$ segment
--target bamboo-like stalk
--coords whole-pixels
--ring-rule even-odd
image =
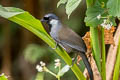
[[[119,42],[117,52],[117,57],[115,66],[113,76],[113,80],[119,80],[119,76],[120,66],[120,36],[119,38]]]
[[[117,50],[119,41],[120,33],[120,24],[119,24],[114,37],[115,45],[111,45],[108,52],[106,63],[106,80],[111,80],[112,79],[113,69],[114,71],[114,66],[116,59]]]
[[[104,28],[101,28],[101,40],[102,38],[101,47],[101,59],[102,57],[101,66],[101,72],[102,80],[106,80],[106,63],[105,65],[106,61],[105,57],[106,58],[105,48],[104,35]]]

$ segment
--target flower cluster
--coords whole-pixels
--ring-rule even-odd
[[[60,59],[56,59],[55,62],[55,68],[60,67],[61,63],[60,64]]]
[[[102,17],[100,13],[97,17],[98,20],[102,19],[100,18],[105,18],[103,21],[102,25],[101,23],[100,25],[104,28],[108,30],[112,27],[113,23],[110,21],[108,17]]]
[[[112,26],[113,25],[112,22],[108,21],[106,20],[108,19],[104,19],[103,23],[101,25],[102,27],[109,30]]]
[[[36,66],[36,68],[38,71],[39,72],[44,72],[42,71],[50,73],[52,75],[57,78],[59,79],[57,80],[60,80],[61,75],[62,76],[67,72],[68,72],[71,67],[72,66],[66,65],[62,68],[61,69],[61,64],[60,59],[55,59],[55,68],[59,67],[58,68],[59,70],[57,74],[56,74],[48,69],[45,65],[47,65],[42,61],[40,61],[40,64]]]
[[[37,65],[36,68],[38,71],[39,72],[43,72],[44,70],[44,68],[46,64],[42,61],[40,61],[40,65]]]

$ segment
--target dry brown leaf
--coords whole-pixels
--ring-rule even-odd
[[[105,41],[104,39],[105,43],[106,44],[110,44],[114,45],[114,43],[113,34],[116,28],[113,26],[112,26],[110,30],[104,29],[104,37]],[[82,38],[84,41],[86,45],[87,49],[91,49],[90,41],[91,43],[90,38],[90,32],[86,32],[85,36]]]
[[[112,44],[109,49],[107,58],[106,63],[106,80],[112,80],[113,70],[114,70],[114,66],[116,59],[117,50],[120,36],[120,24],[119,24],[114,37],[115,45],[113,46]]]
[[[93,57],[91,53],[88,57],[89,62],[90,62],[93,73],[94,80],[102,80],[99,72],[97,66]],[[89,79],[89,75],[87,69],[85,68],[83,75],[84,73],[84,75],[87,79],[88,80]]]
[[[93,57],[92,55],[90,58],[90,62],[92,70],[93,70],[94,80],[102,80],[101,77],[101,76],[98,70],[97,66]]]
[[[104,29],[104,34],[105,44],[110,44],[114,45],[113,32],[114,34],[115,28],[113,25],[110,30]]]
[[[86,45],[87,49],[91,49],[90,40],[90,32],[87,32],[83,38],[82,38],[84,41]]]

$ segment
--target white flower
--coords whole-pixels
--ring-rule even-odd
[[[99,21],[101,17],[100,13],[97,17],[97,18]]]
[[[39,65],[37,65],[36,68],[38,71],[38,72],[42,72],[43,71],[43,67]]]
[[[55,63],[55,68],[59,67],[61,64],[62,63]]]
[[[60,59],[55,59],[55,62],[60,62]]]
[[[55,68],[59,67],[61,65],[60,60],[61,59],[55,59]]]
[[[42,61],[40,61],[41,66],[45,66],[46,64]]]
[[[112,22],[107,22],[106,18],[101,25],[102,27],[109,30],[112,26],[113,25]]]

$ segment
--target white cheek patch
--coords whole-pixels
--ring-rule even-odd
[[[52,19],[50,22],[50,24],[54,25],[58,23],[58,20]]]

